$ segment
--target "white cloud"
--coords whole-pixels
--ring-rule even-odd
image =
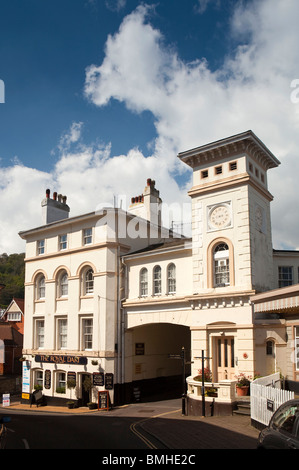
[[[117,33],[108,37],[103,62],[99,65],[91,65],[86,72],[85,94],[95,105],[105,107],[112,98],[118,100],[134,113],[149,111],[154,115],[157,135],[151,156],[146,157],[137,149],[131,149],[127,155],[112,155],[110,143],[84,144],[84,125],[74,122],[58,143],[58,158],[53,172],[48,174],[24,167],[18,162],[10,168],[0,169],[0,204],[3,220],[0,230],[0,251],[22,251],[25,243],[18,238],[17,231],[40,225],[42,192],[47,188],[67,195],[72,215],[93,211],[102,203],[113,204],[113,196],[124,195],[129,200],[143,191],[147,178],[155,179],[162,198],[167,203],[188,201],[187,188],[179,188],[173,176],[186,170],[177,158],[177,153],[251,128],[283,163],[280,167],[269,172],[269,188],[275,198],[272,204],[272,224],[275,247],[299,247],[298,236],[299,226],[296,176],[299,172],[298,150],[299,146],[299,116],[296,104],[291,102],[291,82],[298,78],[296,67],[299,61],[297,19],[299,15],[299,2],[295,0],[259,0],[242,4],[236,9],[231,22],[231,33],[241,44],[225,60],[221,70],[211,71],[206,60],[197,60],[192,63],[185,63],[165,45],[165,37],[149,23],[151,8],[141,5],[124,19]]]
[[[274,242],[299,247],[298,236],[298,221],[292,223],[297,196],[296,183],[291,175],[299,171],[299,161],[295,157],[299,143],[298,138],[299,117],[290,98],[291,91],[290,84],[296,77],[299,56],[297,19],[299,14],[299,3],[295,0],[280,1],[276,0],[255,1],[238,4],[231,22],[231,34],[240,41],[239,47],[227,57],[222,68],[212,72],[206,62],[198,60],[192,63],[183,63],[177,55],[165,47],[161,33],[153,28],[148,21],[149,9],[142,5],[124,20],[118,32],[107,39],[105,59],[100,66],[93,65],[87,70],[85,91],[90,100],[98,106],[105,106],[112,98],[121,101],[131,110],[138,112],[149,110],[154,114],[157,133],[155,154],[160,160],[167,161],[171,170],[178,169],[175,153],[251,128],[282,161],[281,168],[270,172],[270,190],[274,191],[273,216]],[[283,208],[293,208],[286,216],[286,224],[281,228],[279,211]],[[288,191],[283,190],[282,181],[289,178]]]

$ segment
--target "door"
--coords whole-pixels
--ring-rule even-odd
[[[89,401],[90,403],[90,388],[88,385],[91,383],[92,377],[90,374],[82,374],[81,379],[81,390],[82,402],[82,406],[86,406]]]
[[[235,367],[234,369],[235,364],[234,345],[234,337],[228,337],[222,336],[216,339],[216,346],[217,376],[217,380],[233,380],[235,377]]]

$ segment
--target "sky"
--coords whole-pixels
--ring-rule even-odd
[[[251,129],[281,162],[281,166],[268,172],[269,189],[275,200],[271,203],[273,247],[277,249],[299,249],[299,212],[297,206],[297,176],[299,169],[299,33],[297,22],[299,15],[299,0],[159,0],[146,3],[130,0],[0,0],[0,253],[25,252],[25,242],[19,237],[18,232],[42,225],[41,204],[47,188],[67,196],[71,217],[93,211],[104,205],[121,204],[126,210],[132,197],[141,194],[148,178],[154,179],[163,201],[167,206],[176,205],[171,216],[175,222],[182,220],[186,228],[190,223],[190,200],[187,194],[192,185],[192,171],[176,157],[180,152]]]

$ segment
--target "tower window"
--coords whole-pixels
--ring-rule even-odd
[[[227,243],[220,243],[215,247],[213,257],[214,255],[214,281],[215,287],[222,287],[230,285],[229,259],[229,249]]]

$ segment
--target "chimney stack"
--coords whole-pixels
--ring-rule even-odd
[[[159,191],[155,187],[155,181],[149,178],[147,180],[147,184],[142,195],[137,196],[131,198],[131,204],[129,207],[129,211],[137,216],[145,219],[149,221],[155,225],[161,226],[161,209],[162,201],[159,195]]]
[[[42,221],[43,225],[44,225],[61,220],[68,218],[69,216],[70,209],[66,202],[67,199],[66,196],[62,196],[61,194],[57,195],[57,191],[53,193],[53,200],[50,196],[50,191],[48,188],[46,191],[46,195],[45,199],[43,199],[41,204],[42,208]]]

